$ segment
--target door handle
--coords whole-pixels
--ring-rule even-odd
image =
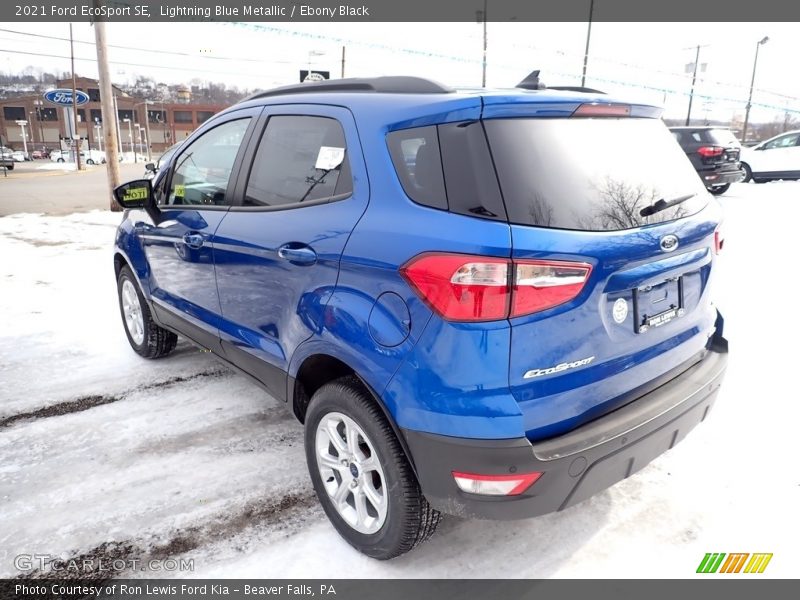
[[[283,259],[295,264],[304,265],[314,264],[317,259],[317,255],[311,247],[304,245],[298,247],[294,244],[285,244],[278,249],[278,256]]]
[[[186,233],[183,237],[184,244],[194,249],[198,249],[202,247],[204,243],[204,239],[202,235],[198,233]]]

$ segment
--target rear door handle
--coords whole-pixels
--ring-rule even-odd
[[[202,247],[204,243],[204,239],[202,235],[198,233],[186,233],[183,237],[183,242],[188,246],[194,249],[198,249]]]
[[[283,259],[295,264],[306,265],[314,264],[317,259],[317,255],[311,247],[303,245],[298,247],[294,244],[285,244],[278,249],[278,256]]]

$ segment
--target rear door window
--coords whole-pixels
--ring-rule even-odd
[[[712,143],[722,146],[739,146],[740,144],[738,140],[730,130],[722,129],[714,129],[708,131],[710,140]]]
[[[247,186],[243,205],[257,207],[278,207],[347,197],[353,190],[353,182],[346,150],[345,135],[340,123],[333,118],[310,116],[287,115],[271,117],[258,147]]]
[[[630,118],[618,119],[612,118],[576,119],[495,119],[484,122],[509,220],[517,224],[576,230],[599,231],[622,230],[676,219],[696,213],[708,203],[708,195],[690,162],[661,120]],[[664,209],[652,211],[653,205]]]

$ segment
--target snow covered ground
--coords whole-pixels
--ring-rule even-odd
[[[415,552],[387,563],[362,557],[339,538],[317,504],[306,472],[301,430],[284,406],[204,353],[183,342],[172,356],[154,363],[140,358],[127,347],[118,311],[110,248],[119,214],[95,212],[59,217],[16,215],[0,218],[0,571],[0,576],[16,576],[15,555],[45,553],[71,557],[146,559],[172,557],[194,559],[194,570],[181,576],[226,577],[638,577],[691,578],[705,552],[771,552],[775,555],[762,577],[796,577],[800,552],[796,512],[800,502],[800,470],[795,458],[800,405],[795,379],[798,327],[794,272],[798,258],[797,224],[800,219],[800,181],[760,185],[736,184],[721,200],[726,209],[726,246],[718,269],[717,295],[731,345],[731,366],[714,412],[686,440],[633,477],[567,511],[521,522],[480,522],[447,517],[434,538]]]

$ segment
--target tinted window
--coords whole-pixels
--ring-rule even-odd
[[[336,119],[308,116],[275,116],[270,119],[259,145],[253,164],[244,200],[244,206],[277,206],[307,202],[352,193],[352,182],[343,129]]]
[[[3,108],[4,115],[4,119],[9,121],[20,120],[26,120],[25,107],[11,107],[7,106]]]
[[[246,118],[225,123],[210,130],[196,140],[177,157],[166,204],[178,205],[212,205],[217,206],[230,204],[226,194],[231,171],[237,154],[250,120]]]
[[[173,114],[173,119],[175,123],[192,123],[192,111],[186,111],[176,110]]]
[[[510,222],[556,228],[600,231],[625,229],[675,219],[695,213],[705,206],[708,196],[691,164],[662,122],[654,119],[578,119],[500,119],[484,121]],[[666,203],[684,199],[675,205],[643,217],[641,210],[663,199]]]
[[[446,210],[448,206],[445,189],[437,128],[432,126],[397,131],[390,134],[387,139],[389,150],[394,166],[406,195],[419,204]]]
[[[723,146],[730,146],[732,145],[739,146],[740,144],[738,140],[730,130],[722,129],[708,130],[708,137],[715,144]]]

